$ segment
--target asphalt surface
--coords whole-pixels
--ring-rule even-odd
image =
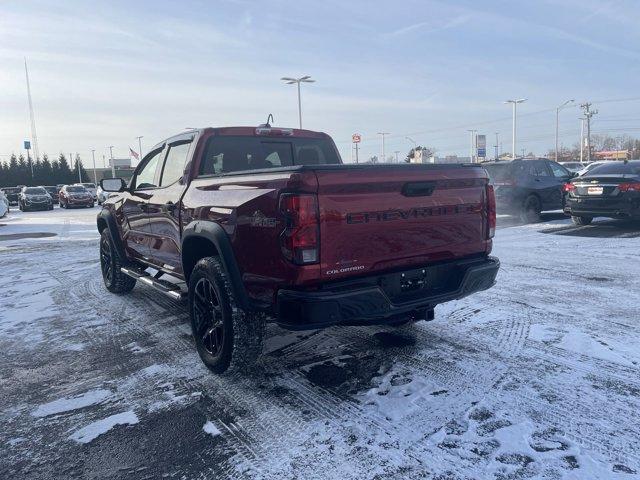
[[[539,225],[521,225],[501,217],[495,252],[503,262],[498,283],[492,290],[437,308],[436,320],[400,330],[364,327],[293,333],[270,326],[263,361],[252,375],[215,377],[202,366],[194,350],[185,307],[142,285],[126,296],[110,295],[103,287],[99,269],[97,237],[92,224],[96,211],[17,212],[0,227],[0,351],[0,478],[58,479],[75,478],[402,478],[466,479],[471,478],[636,478],[640,468],[640,345],[638,260],[629,257],[639,248],[640,225],[605,220],[586,227],[575,227],[558,215],[545,216]],[[37,238],[39,232],[55,236]]]

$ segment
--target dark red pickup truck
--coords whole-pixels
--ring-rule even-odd
[[[490,255],[496,220],[494,193],[483,167],[472,165],[343,165],[332,139],[324,133],[264,126],[256,127],[207,128],[179,134],[156,145],[142,160],[128,186],[121,178],[101,181],[103,190],[120,193],[106,200],[96,222],[101,235],[100,252],[102,272],[107,289],[117,294],[131,291],[138,279],[176,299],[188,297],[192,328],[199,355],[209,368],[219,374],[231,366],[245,368],[260,355],[265,321],[274,321],[287,329],[315,329],[334,325],[375,324],[399,325],[408,321],[433,318],[435,305],[492,287],[500,264]]]

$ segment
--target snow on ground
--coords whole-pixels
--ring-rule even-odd
[[[251,376],[213,376],[202,366],[195,352],[184,307],[141,285],[126,297],[107,294],[100,277],[94,209],[65,211],[57,208],[52,212],[12,213],[0,221],[0,342],[0,478],[282,478],[579,479],[640,478],[640,268],[636,257],[640,246],[640,226],[603,219],[592,226],[576,227],[559,215],[547,216],[542,223],[523,226],[501,217],[494,252],[503,262],[496,286],[491,290],[436,308],[436,320],[401,329],[353,327],[293,333],[270,327],[263,363]]]

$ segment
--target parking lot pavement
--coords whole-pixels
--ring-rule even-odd
[[[264,360],[252,376],[213,376],[202,366],[194,350],[186,310],[160,294],[138,285],[127,297],[107,294],[100,278],[94,210],[56,211],[13,214],[0,229],[0,348],[4,354],[0,367],[0,478],[320,478],[510,478],[583,479],[636,478],[640,470],[640,271],[637,261],[640,239],[628,224],[605,221],[578,230],[565,218],[546,217],[540,224],[520,225],[505,221],[497,235],[494,252],[503,264],[494,289],[436,308],[436,320],[400,330],[358,327],[296,333],[270,328]],[[55,233],[51,237],[15,238],[9,234]]]

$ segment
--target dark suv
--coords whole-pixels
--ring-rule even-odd
[[[497,208],[499,213],[519,215],[524,222],[533,222],[538,221],[541,211],[562,210],[564,206],[565,192],[564,187],[575,175],[556,162],[545,159],[540,158],[536,159],[519,159],[489,162],[483,164],[489,175],[495,189]]]

